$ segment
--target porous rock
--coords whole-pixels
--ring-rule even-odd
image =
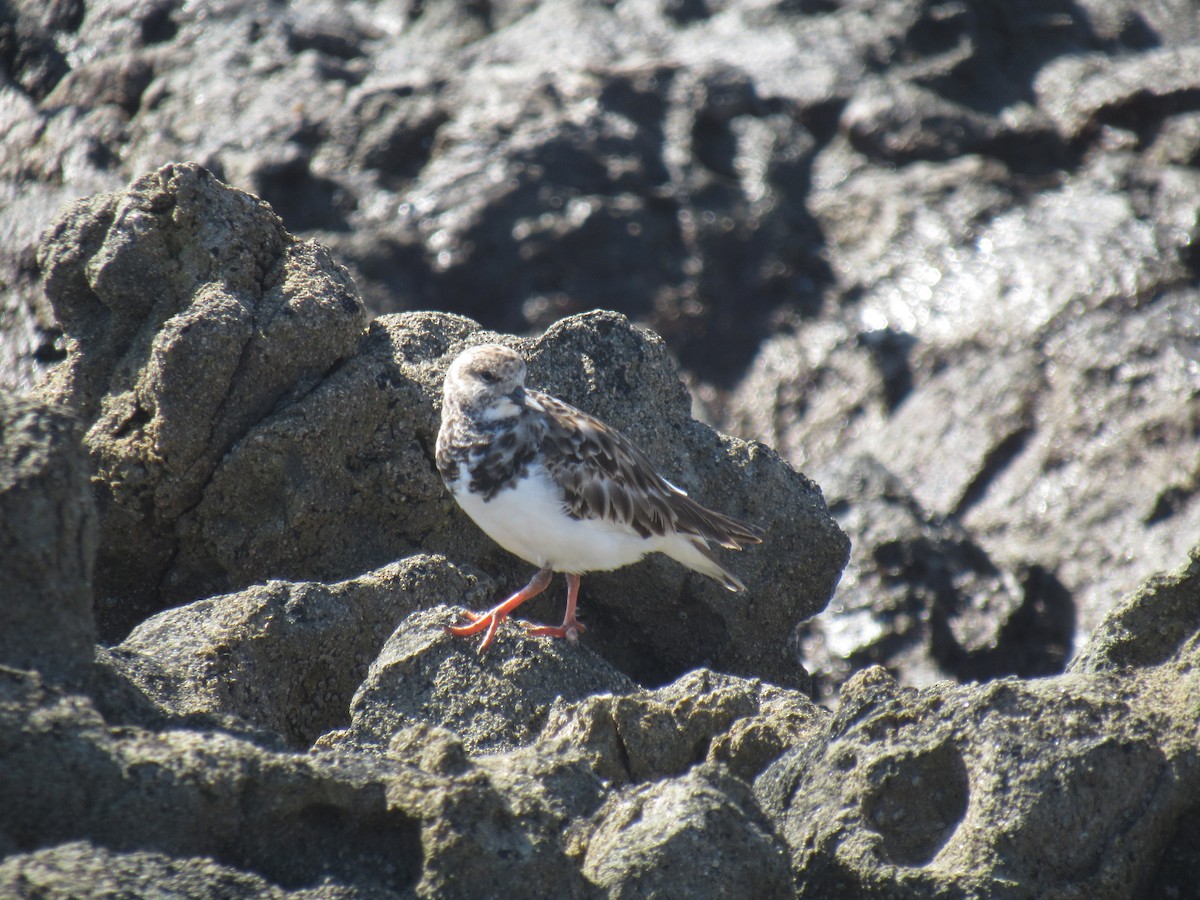
[[[1192,550],[1187,563],[1175,570],[1155,576],[1117,605],[1094,633],[1087,646],[1071,661],[1070,670],[1074,672],[1113,672],[1161,665],[1188,652],[1187,644],[1200,630],[1200,545]]]
[[[785,847],[757,807],[746,784],[728,776],[719,765],[701,765],[683,776],[633,788],[612,798],[596,815],[597,823],[588,838],[582,871],[589,881],[606,890],[609,898],[672,897],[722,898],[735,895],[768,898],[794,897]]]
[[[612,784],[642,783],[686,774],[692,767],[704,763],[723,766],[748,783],[786,749],[801,742],[821,728],[825,711],[799,692],[701,669],[652,691],[643,690],[616,695],[594,695],[575,703],[559,700],[550,711],[539,739],[539,746],[571,748],[583,753],[599,775]]]
[[[754,792],[788,844],[800,896],[825,897],[839,885],[867,894],[899,888],[912,896],[939,896],[949,891],[1020,897],[1152,896],[1151,886],[1177,884],[1194,872],[1195,851],[1181,832],[1194,814],[1193,798],[1199,776],[1194,735],[1197,722],[1194,616],[1180,602],[1197,594],[1195,562],[1167,578],[1151,581],[1113,614],[1093,649],[1067,674],[1029,681],[1007,678],[981,685],[938,684],[924,689],[902,688],[880,667],[860,671],[843,688],[838,709],[821,736],[781,757],[757,779]],[[1154,606],[1171,625],[1165,638],[1147,633],[1131,644],[1129,626]],[[1124,647],[1153,647],[1138,668],[1114,669]]]
[[[585,642],[665,693],[587,697],[551,709],[545,738],[500,754],[469,755],[453,732],[419,722],[391,736],[386,759],[340,749],[321,777],[396,766],[388,791],[404,821],[378,820],[372,803],[323,799],[298,813],[276,767],[301,763],[226,713],[126,717],[107,730],[84,699],[28,704],[4,723],[3,888],[56,866],[63,895],[168,888],[323,896],[418,894],[590,896],[658,883],[642,862],[672,859],[687,835],[637,848],[630,811],[655,798],[747,823],[744,792],[688,767],[730,749],[730,771],[752,778],[790,748],[788,791],[758,787],[800,870],[794,884],[810,896],[1191,896],[1200,878],[1195,772],[1195,572],[1169,573],[1104,617],[1146,573],[1176,567],[1198,533],[1196,446],[1197,20],[1192,4],[1102,0],[1029,4],[704,0],[406,4],[200,4],[18,0],[0,7],[0,380],[21,386],[77,349],[38,288],[37,239],[64,202],[120,186],[167,159],[192,159],[271,202],[292,230],[319,238],[351,266],[375,312],[431,307],[471,314],[488,328],[521,332],[593,306],[618,307],[664,333],[716,424],[764,439],[823,483],[833,464],[872,456],[899,490],[882,496],[859,468],[863,493],[838,492],[839,514],[867,560],[876,556],[871,522],[901,525],[902,570],[903,580],[859,579],[857,603],[923,588],[923,563],[951,568],[981,557],[1003,577],[1042,570],[1076,614],[1076,645],[1097,634],[1064,677],[906,691],[873,671],[850,685],[835,719],[757,688],[677,676],[701,662],[783,680],[750,658],[707,655],[719,629],[693,606],[705,590],[663,562],[584,581]],[[213,457],[247,464],[225,476],[219,463],[167,524],[178,555],[153,578],[101,557],[100,635],[118,641],[151,611],[288,578],[290,598],[314,597],[417,552],[442,553],[468,578],[487,572],[470,604],[485,607],[530,575],[466,525],[431,472],[428,449],[443,358],[478,332],[474,322],[442,315],[407,333],[430,345],[428,382],[396,379],[388,319],[347,360],[367,374],[305,407],[306,382],[271,408],[295,415]],[[951,635],[1003,667],[1054,620],[969,564]],[[132,710],[157,662],[101,650],[96,706]],[[582,391],[567,398],[635,430],[621,396]],[[409,840],[419,820],[421,874],[403,852],[371,844],[379,833]],[[629,789],[607,808],[603,840],[587,843],[591,818],[613,791],[598,772]],[[152,586],[139,601],[109,589],[126,573]],[[123,293],[107,257],[92,257],[110,299]],[[201,823],[228,844],[177,838],[193,817]],[[681,482],[696,460],[672,469],[675,440],[654,460]],[[557,595],[522,612],[550,622],[562,612]],[[887,656],[908,682],[928,656]],[[568,368],[565,389],[612,383]],[[752,610],[750,639],[782,633]],[[195,783],[219,811],[192,816]],[[299,716],[289,726],[304,732],[338,720]],[[27,792],[59,792],[33,817]],[[710,828],[703,858],[729,860]],[[686,488],[714,503],[703,470]],[[129,550],[161,563],[161,546],[129,544]],[[606,887],[581,877],[583,850]],[[648,779],[630,782],[623,746]],[[277,830],[279,847],[246,849]],[[640,603],[616,628],[604,618]],[[168,747],[148,762],[137,746]],[[755,550],[729,561],[754,569]],[[87,749],[62,766],[63,747]],[[213,409],[208,381],[197,407]]]
[[[373,322],[358,354],[297,403],[279,410],[229,453],[185,526],[195,539],[190,559],[216,561],[237,582],[263,576],[327,578],[386,562],[399,552],[432,551],[498,576],[511,592],[528,580],[532,568],[500,550],[457,509],[432,465],[442,378],[451,360],[469,344],[503,339],[525,354],[530,366],[529,384],[567,400],[619,427],[644,448],[668,476],[703,502],[762,526],[770,535],[771,554],[754,548],[728,561],[752,589],[736,597],[664,559],[652,559],[627,570],[585,578],[580,613],[590,629],[584,638],[620,669],[641,682],[665,681],[696,665],[712,663],[794,685],[805,676],[785,644],[793,624],[817,611],[835,583],[847,549],[814,485],[766,448],[724,437],[690,419],[687,395],[660,341],[614,313],[591,313],[562,321],[538,339],[517,340],[481,330],[462,317],[417,313],[382,317]],[[547,621],[562,614],[557,587],[522,609],[521,616]]]
[[[880,169],[834,140],[817,160],[827,170],[813,207],[838,250],[830,260],[846,291],[861,301],[834,319],[807,323],[766,343],[728,411],[730,426],[774,442],[785,457],[828,485],[830,471],[865,453],[878,461],[934,523],[947,523],[1020,587],[990,615],[984,596],[971,602],[992,619],[979,634],[994,646],[993,666],[944,669],[958,677],[1042,671],[1056,654],[1060,669],[1067,656],[1055,650],[1030,669],[1022,641],[1003,640],[1004,620],[1019,609],[1020,631],[1049,639],[1045,648],[1081,646],[1117,599],[1153,571],[1170,567],[1189,548],[1199,512],[1192,450],[1198,379],[1192,359],[1197,309],[1187,250],[1197,224],[1184,199],[1197,185],[1193,170],[1120,152],[1097,156],[1060,186],[1014,207],[1009,173],[991,161],[965,157],[926,172],[915,164],[896,171]],[[905,623],[884,610],[859,615],[860,635],[874,631],[873,644],[906,644]],[[870,492],[837,495],[842,526],[875,508]],[[927,678],[929,655],[887,656],[912,683]],[[921,553],[895,586],[918,589],[922,571],[942,562]],[[854,535],[857,558],[868,561],[889,551],[861,530]],[[856,603],[847,579],[832,609]],[[1142,186],[1134,195],[1117,187],[1136,171]]]
[[[280,900],[296,895],[257,875],[218,863],[207,857],[184,858],[148,851],[117,852],[81,839],[30,852],[12,854],[0,862],[0,893],[15,899],[73,897],[86,900],[126,896],[172,895],[197,900]]]
[[[91,579],[97,540],[97,517],[78,423],[68,410],[0,391],[0,664],[39,670],[49,680],[79,684],[89,676],[96,636],[93,620]]]
[[[443,602],[481,596],[479,585],[443,558],[419,554],[343,583],[269,582],[237,593],[201,600],[160,613],[143,622],[109,654],[116,668],[165,711],[174,716],[228,714],[274,732],[298,748],[307,748],[319,735],[347,723],[349,702],[391,634],[416,610]]]
[[[1060,673],[1069,657],[1075,635],[1074,607],[1066,590],[1052,573],[1035,564],[1008,568],[991,559],[975,537],[954,520],[931,515],[895,475],[872,456],[842,458],[818,471],[836,518],[852,539],[854,549],[834,605],[801,628],[801,644],[821,694],[828,696],[855,670],[876,663],[900,672],[905,684],[924,685],[949,677],[964,680],[984,680],[1010,674],[1033,676]]]
[[[788,643],[794,624],[818,612],[835,585],[849,546],[826,510],[818,488],[765,447],[725,437],[691,419],[689,398],[661,340],[614,313],[591,313],[561,321],[536,340],[504,338],[459,317],[430,313],[382,317],[359,338],[363,312],[348,278],[319,249],[287,236],[269,209],[192,166],[176,166],[146,176],[124,192],[83,202],[65,214],[42,246],[46,288],[72,342],[68,357],[43,390],[74,406],[89,423],[87,443],[100,472],[101,550],[96,569],[101,635],[119,636],[146,610],[234,590],[270,579],[340,581],[415,552],[434,552],[514,579],[529,575],[464,518],[446,492],[432,464],[441,382],[452,358],[470,343],[506,339],[528,356],[531,385],[554,393],[622,429],[675,481],[701,501],[764,528],[769,542],[730,561],[751,589],[738,597],[662,558],[586,581],[582,607],[597,646],[616,666],[642,682],[661,682],[703,663],[796,686],[806,678]]]
[[[507,625],[487,652],[476,653],[479,637],[464,639],[447,634],[446,627],[458,620],[454,607],[440,606],[409,616],[380,651],[350,704],[351,724],[345,733],[324,738],[321,745],[384,749],[396,731],[421,722],[445,728],[459,735],[465,749],[472,753],[511,749],[531,742],[539,733],[551,704],[558,700],[573,701],[592,694],[627,693],[637,686],[585,646],[524,636],[520,626]]]
[[[175,856],[207,856],[285,887],[315,886],[327,877],[344,883],[349,877],[385,891],[399,891],[416,882],[421,872],[420,823],[403,810],[389,808],[383,775],[345,761],[342,771],[303,757],[267,752],[247,742],[213,732],[110,729],[84,696],[61,693],[43,684],[34,674],[6,668],[0,674],[0,753],[7,760],[0,777],[7,802],[0,814],[0,830],[11,848],[22,850],[85,839],[115,851],[148,850]]]
[[[160,585],[176,573],[183,515],[197,504],[225,453],[282,400],[308,391],[325,372],[354,351],[365,323],[365,313],[347,273],[321,247],[292,238],[264,202],[223,185],[198,165],[169,165],[138,180],[124,192],[94,196],[67,209],[42,241],[39,257],[47,297],[68,339],[68,356],[42,387],[42,394],[75,410],[87,427],[85,442],[96,468],[101,541],[95,570],[98,595],[115,605],[98,607],[102,634],[119,636],[147,613],[161,607]]]
[[[192,873],[203,891],[211,878],[232,878],[231,891],[258,878],[285,889],[318,889],[332,897],[352,890],[383,897],[429,894],[456,897],[477,896],[482,884],[508,895],[587,896],[584,880],[561,848],[562,813],[539,804],[533,794],[517,811],[476,766],[437,776],[405,761],[356,754],[281,754],[214,731],[109,727],[85,697],[52,690],[34,674],[5,668],[0,673],[0,750],[6,761],[0,780],[7,801],[0,813],[0,842],[9,853],[85,840],[120,856],[105,876],[127,891],[161,869],[160,853],[181,860],[185,885]],[[0,877],[18,877],[22,869],[72,864],[81,884],[66,883],[69,893],[93,891],[98,877],[94,867],[69,862],[84,846],[77,843],[66,860],[13,858]],[[576,779],[595,780],[585,765],[575,764]],[[227,869],[218,871],[195,857],[206,857]],[[584,815],[599,805],[598,798],[581,809]]]

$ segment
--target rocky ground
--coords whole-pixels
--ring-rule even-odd
[[[1200,549],[1200,23],[1191,4],[654,0],[432,3],[0,2],[0,877],[2,896],[1189,897],[1199,879]],[[443,633],[459,606],[483,607],[530,575],[458,513],[431,466],[441,376],[461,346],[494,338],[525,353],[531,382],[618,425],[699,500],[765,527],[768,541],[728,560],[750,589],[736,596],[664,559],[583,580],[584,640],[572,646],[505,629],[487,656]],[[561,616],[560,583],[528,616]]]

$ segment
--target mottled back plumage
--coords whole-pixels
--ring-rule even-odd
[[[547,470],[562,489],[569,512],[575,517],[604,519],[631,527],[641,537],[683,534],[710,540],[733,550],[761,541],[761,531],[701,506],[659,474],[643,453],[620,432],[572,406],[540,392],[527,391],[529,411],[542,413],[546,427],[543,441],[555,449],[545,457]]]

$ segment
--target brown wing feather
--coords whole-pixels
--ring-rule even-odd
[[[547,428],[543,439],[558,452],[546,455],[550,474],[563,489],[571,515],[606,519],[628,525],[643,537],[674,532],[693,535],[735,550],[762,540],[762,530],[701,506],[657,473],[647,457],[621,433],[573,407],[541,392],[527,391],[527,398],[547,413]]]

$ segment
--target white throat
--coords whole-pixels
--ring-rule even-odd
[[[483,421],[492,422],[516,417],[521,413],[522,409],[508,397],[503,397],[500,402],[485,409],[482,413],[480,417]]]

